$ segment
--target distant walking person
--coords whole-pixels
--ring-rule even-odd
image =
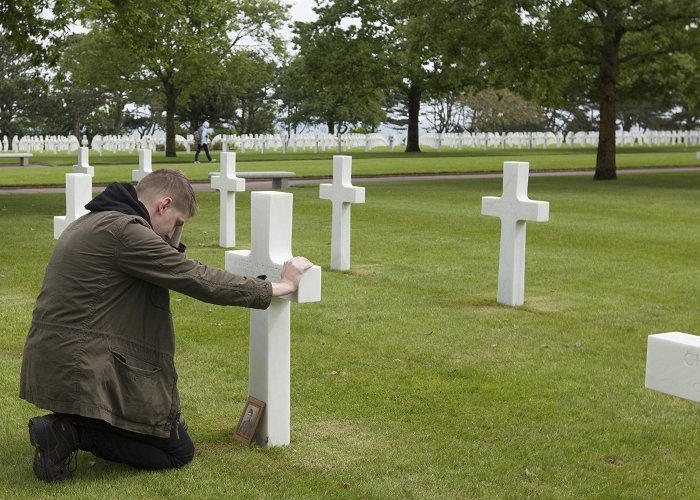
[[[199,127],[195,133],[195,141],[197,145],[194,161],[196,163],[198,163],[198,158],[201,150],[203,149],[206,155],[209,162],[215,161],[211,157],[208,145],[208,133],[215,131],[211,128],[209,128],[209,122],[204,120],[204,123]]]

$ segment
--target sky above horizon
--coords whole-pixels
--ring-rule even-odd
[[[312,10],[315,5],[315,0],[294,0],[285,2],[290,6],[290,17],[292,21],[302,21],[304,22],[314,20],[317,16]]]

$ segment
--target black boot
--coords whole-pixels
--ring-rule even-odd
[[[30,442],[36,449],[33,466],[34,473],[41,480],[51,482],[63,480],[70,475],[69,466],[70,462],[77,453],[79,444],[79,436],[76,427],[65,418],[56,414],[51,414],[45,416],[31,418],[28,423]]]

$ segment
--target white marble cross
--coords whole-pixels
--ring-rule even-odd
[[[139,170],[132,170],[132,181],[139,182],[143,178],[152,172],[152,150],[148,149],[139,149]]]
[[[78,164],[73,166],[73,172],[76,173],[89,174],[90,176],[94,176],[94,167],[89,165],[89,148],[85,147],[80,147],[78,150]]]
[[[303,274],[298,291],[283,297],[274,297],[267,310],[251,309],[250,324],[249,395],[265,402],[266,408],[254,439],[259,445],[272,447],[289,445],[291,436],[290,425],[291,414],[290,395],[290,302],[319,302],[321,297],[321,267],[315,265]],[[266,275],[272,282],[279,282],[283,263],[291,257],[293,195],[289,193],[259,191],[251,194],[251,250],[225,251],[226,270],[236,274],[250,276]]]
[[[529,162],[504,162],[503,185],[503,192],[502,197],[494,197],[488,196],[482,197],[482,214],[499,217],[501,221],[501,230],[498,287],[498,303],[520,307],[524,302],[525,247],[526,239],[526,221],[544,222],[549,220],[549,203],[544,201],[534,201],[529,199],[527,195],[529,167]]]
[[[352,157],[336,155],[333,158],[333,184],[320,184],[320,198],[332,200],[331,270],[350,270],[351,212],[351,203],[365,203],[365,188],[352,186],[351,179]]]
[[[700,337],[682,332],[669,332],[648,336],[645,384],[647,388],[690,400],[700,402]]]
[[[92,198],[92,175],[83,173],[68,173],[66,176],[66,216],[54,216],[54,238],[58,239],[67,226],[72,222],[88,212],[85,206]]]
[[[245,191],[245,179],[236,176],[236,152],[227,152],[221,154],[220,169],[220,174],[211,176],[211,187],[220,191],[220,233],[219,246],[226,248],[234,247],[236,243],[235,230],[236,211],[235,202],[235,193]]]

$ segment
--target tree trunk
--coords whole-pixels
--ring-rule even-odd
[[[604,40],[601,55],[599,91],[600,106],[599,111],[600,116],[598,145],[594,180],[613,180],[617,178],[616,172],[616,80],[618,69],[618,55],[622,32],[616,31],[604,25]]]
[[[405,152],[421,152],[419,144],[419,120],[421,96],[421,88],[412,82],[408,92],[408,125],[407,142]]]
[[[176,157],[175,125],[175,117],[177,92],[172,84],[165,84],[166,100],[166,129],[165,152],[165,157]]]
[[[81,138],[80,129],[80,113],[76,111],[73,114],[73,133],[80,143]]]
[[[117,94],[115,97],[114,107],[113,126],[113,133],[118,136],[122,131],[124,119],[123,114],[123,106],[122,102],[123,100],[121,95]]]

